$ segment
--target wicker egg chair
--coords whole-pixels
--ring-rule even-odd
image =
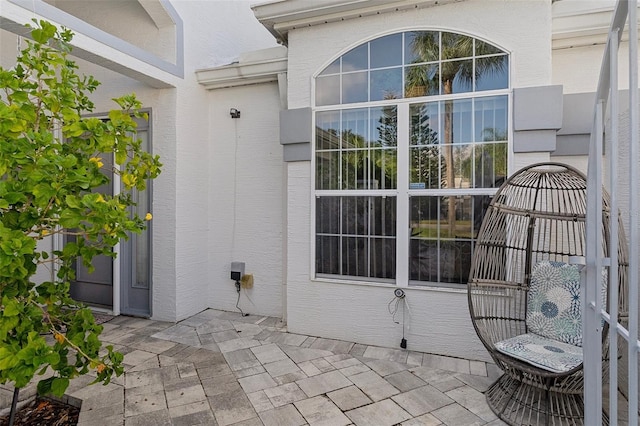
[[[473,324],[480,339],[497,365],[504,373],[486,392],[487,403],[499,418],[512,425],[583,425],[583,381],[581,335],[580,280],[577,266],[569,265],[570,256],[585,256],[586,177],[573,167],[556,163],[541,163],[526,167],[513,175],[500,187],[487,210],[477,237],[468,286],[468,301]],[[565,294],[573,292],[573,299],[567,302],[562,315],[573,310],[573,319],[563,322],[561,334],[551,334],[552,339],[563,340],[559,344],[537,341],[539,332],[546,340],[545,325],[540,326],[536,321],[557,314],[557,307],[540,296],[540,282],[548,286],[545,274],[566,277],[571,282],[561,282],[562,289],[551,290]],[[625,237],[620,223],[619,254],[619,294],[618,309],[621,322],[628,318],[625,300],[628,261]],[[575,349],[579,357],[574,363],[544,364],[554,356],[536,354],[537,350],[563,352],[563,356]],[[609,232],[608,199],[605,194],[602,229],[604,240],[603,255],[610,253],[606,243]],[[606,292],[608,277],[603,271],[604,306],[609,306]],[[603,339],[603,367],[607,369],[607,339]],[[534,353],[533,362],[525,354],[531,347]],[[536,304],[540,302],[541,312],[534,312]],[[573,323],[573,330],[566,331],[566,325]],[[503,343],[515,340],[516,344]],[[570,343],[568,352],[564,345]]]

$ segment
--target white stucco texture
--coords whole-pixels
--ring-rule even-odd
[[[542,0],[519,2],[504,0],[488,1],[468,1],[421,9],[395,12],[291,30],[289,34],[289,108],[295,108],[311,106],[311,76],[346,51],[371,39],[387,34],[409,30],[425,30],[430,29],[457,32],[470,35],[492,43],[511,53],[511,69],[512,87],[522,87],[551,84],[551,52],[550,48],[551,16],[550,2]]]
[[[277,83],[264,84],[214,90],[210,92],[208,120],[211,124],[208,161],[210,174],[206,192],[209,198],[209,210],[208,275],[206,279],[209,306],[219,309],[236,311],[237,294],[230,273],[231,261],[245,262],[245,273],[254,275],[254,288],[241,290],[240,306],[243,311],[254,314],[277,316],[282,316],[283,251],[283,170],[282,147],[279,142],[279,96]],[[230,108],[237,108],[241,113],[240,118],[230,118]]]
[[[396,12],[298,29],[289,31],[289,108],[312,107],[312,76],[344,52],[366,41],[386,34],[408,30],[432,29],[464,33],[490,42],[511,53],[511,87],[550,85],[552,75],[550,42],[551,20],[550,2],[540,1],[523,2],[501,1],[484,2],[469,1],[422,9]],[[312,169],[309,163],[289,163],[287,185],[287,315],[289,331],[355,341],[366,344],[395,347],[399,345],[402,329],[393,322],[387,308],[395,286],[333,283],[312,279],[313,220],[311,216]],[[407,301],[411,307],[410,327],[405,333],[410,349],[472,359],[488,359],[488,355],[476,336],[469,317],[465,289],[419,289],[403,287],[407,290]],[[514,157],[511,167],[548,158],[548,154],[534,156],[526,155]]]

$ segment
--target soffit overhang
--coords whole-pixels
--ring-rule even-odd
[[[295,29],[358,18],[368,16],[397,11],[427,8],[467,0],[312,0],[280,0],[251,6],[255,16],[274,36],[281,43],[287,45],[288,41],[288,32]]]
[[[613,11],[615,6],[615,0],[582,1],[570,0],[563,0],[552,3],[552,47],[555,50],[606,44],[609,28],[611,24]],[[622,38],[623,42],[629,39],[626,30]]]
[[[32,23],[32,19],[48,21],[59,27],[67,27],[75,33],[72,43],[74,56],[156,88],[170,88],[177,87],[178,83],[184,76],[183,26],[180,18],[169,0],[157,0],[176,26],[177,51],[175,63],[167,61],[139,47],[125,41],[55,7],[41,0],[0,0],[0,29],[8,31],[20,36],[30,37],[30,30],[24,25]],[[152,19],[156,25],[164,25],[167,19],[149,5],[148,13],[153,13]]]
[[[242,54],[237,62],[219,67],[197,70],[196,75],[198,82],[208,90],[243,86],[255,84],[260,84],[274,82],[278,82],[278,76],[287,72],[287,48],[282,46],[259,50]]]

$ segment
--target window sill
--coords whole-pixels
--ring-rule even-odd
[[[354,280],[322,277],[311,278],[311,283],[325,283],[342,285],[387,288],[391,289],[402,288],[403,290],[430,291],[441,292],[446,293],[465,294],[467,293],[467,289],[466,285],[458,287],[450,287],[434,285],[417,285],[413,284],[405,285],[400,285],[392,283]]]

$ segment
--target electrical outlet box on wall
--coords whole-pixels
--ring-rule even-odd
[[[230,278],[235,281],[240,281],[243,275],[244,275],[245,267],[245,263],[243,262],[232,262],[231,265],[231,276]]]

